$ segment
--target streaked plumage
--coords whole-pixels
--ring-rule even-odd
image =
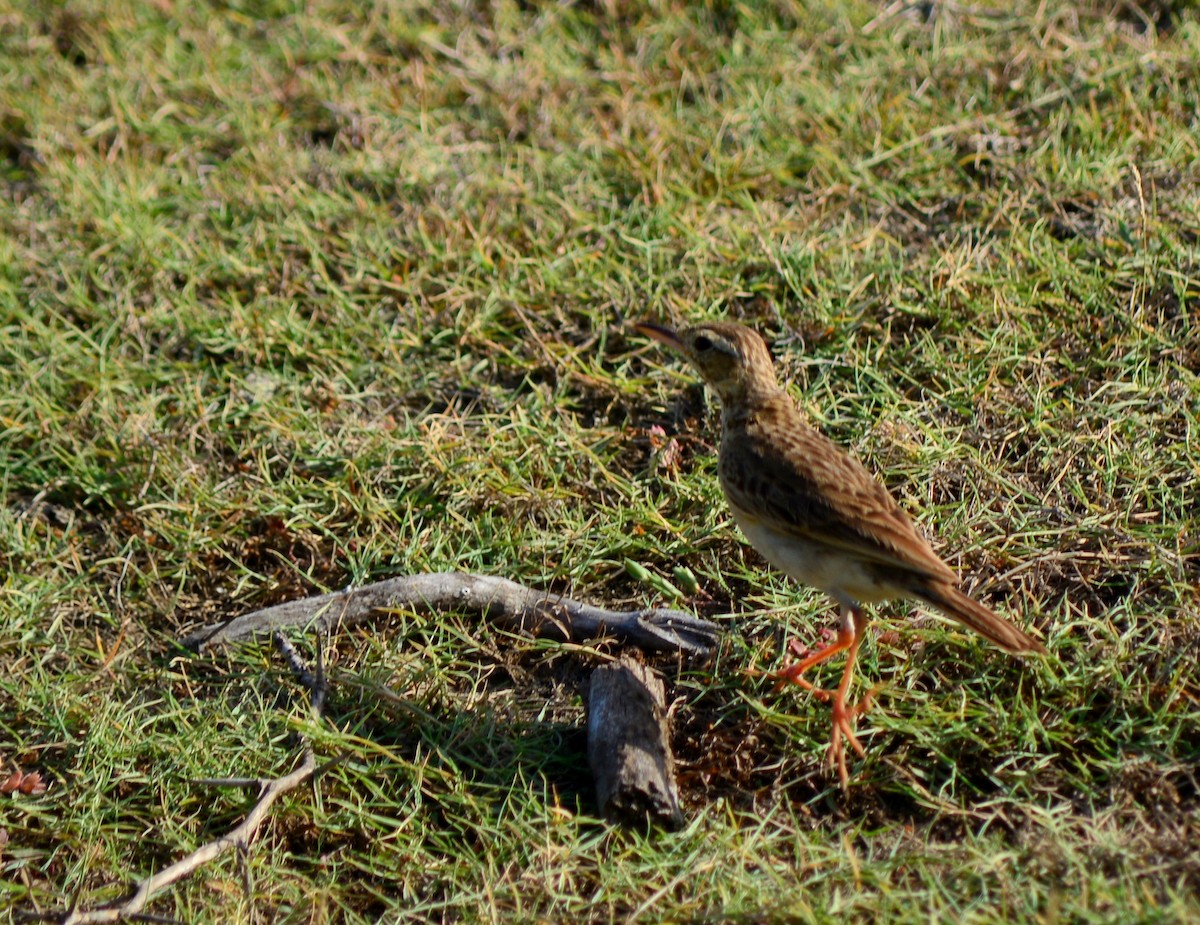
[[[850,656],[838,691],[820,693],[833,701],[834,727],[830,756],[847,782],[842,735],[862,754],[851,723],[861,708],[844,704],[864,623],[859,605],[900,597],[925,601],[1012,653],[1041,652],[1044,646],[1011,623],[960,592],[957,576],[935,553],[888,491],[862,464],[807,423],[801,411],[778,384],[766,342],[753,330],[733,323],[705,323],[676,332],[653,325],[636,325],[642,332],[682,352],[722,400],[722,431],[719,455],[719,478],[734,518],[752,545],[773,565],[795,579],[825,591],[841,606],[843,617],[838,641],[780,672],[782,678],[812,688],[800,675],[808,668],[845,649]]]

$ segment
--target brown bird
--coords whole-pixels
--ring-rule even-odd
[[[824,591],[837,602],[842,616],[837,640],[778,672],[775,677],[801,685],[832,702],[833,729],[827,760],[837,767],[844,788],[848,783],[843,736],[861,757],[866,754],[854,731],[853,721],[869,704],[870,695],[852,708],[845,704],[866,622],[860,606],[899,597],[927,602],[1010,653],[1045,652],[1042,644],[996,613],[960,592],[956,573],[937,556],[890,493],[860,462],[808,424],[803,413],[778,383],[766,342],[754,331],[737,323],[698,323],[679,332],[653,324],[637,323],[635,329],[682,353],[720,397],[722,409],[718,475],[733,517],[746,537],[768,562],[798,581]],[[820,690],[801,677],[805,671],[844,650],[849,656],[837,691]]]

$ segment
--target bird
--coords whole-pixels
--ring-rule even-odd
[[[721,400],[721,433],[718,454],[718,477],[734,520],[747,540],[767,562],[793,579],[826,593],[839,607],[840,619],[836,640],[773,674],[781,687],[793,682],[832,704],[832,735],[826,755],[829,766],[837,769],[843,790],[849,786],[845,743],[864,759],[867,753],[854,732],[856,718],[870,706],[871,693],[853,706],[846,704],[867,622],[862,606],[900,598],[929,604],[1011,654],[1045,653],[1043,644],[1002,616],[962,593],[958,575],[940,558],[887,488],[856,458],[808,423],[807,417],[779,383],[767,342],[753,329],[733,322],[704,322],[677,330],[641,321],[633,328],[683,355]],[[803,677],[808,670],[844,651],[848,660],[836,690],[820,689]]]

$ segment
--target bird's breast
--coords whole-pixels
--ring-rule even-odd
[[[845,606],[861,603],[874,603],[902,595],[901,590],[885,580],[871,564],[845,550],[790,533],[784,533],[769,526],[751,514],[730,504],[734,519],[750,544],[771,564],[795,580],[823,591]]]

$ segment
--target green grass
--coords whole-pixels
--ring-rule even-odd
[[[285,773],[302,730],[332,767],[279,804],[257,840],[159,897],[150,911],[185,922],[556,921],[1186,922],[1200,917],[1200,614],[1200,237],[1200,19],[1185,2],[1020,3],[1016,12],[957,4],[430,4],[336,0],[176,3],[24,3],[0,18],[0,756],[51,781],[47,794],[0,799],[0,916],[103,902],[240,821],[251,797],[198,784],[200,778]],[[821,770],[828,710],[744,671],[778,664],[786,637],[811,641],[832,619],[827,603],[767,570],[731,526],[714,474],[715,407],[682,366],[629,333],[627,319],[741,318],[766,333],[797,398],[826,431],[881,471],[977,594],[1045,635],[1052,657],[1022,664],[923,612],[887,607],[863,656],[864,683],[883,682],[847,798]],[[675,835],[616,831],[596,820],[584,755],[583,690],[598,653],[507,636],[469,616],[396,616],[329,642],[329,721],[315,726],[287,670],[266,646],[191,657],[173,643],[187,628],[283,600],[408,572],[463,569],[504,576],[612,605],[663,603],[662,584],[631,579],[627,559],[668,581],[686,565],[703,591],[678,602],[726,625],[725,644],[708,665],[661,665],[677,703],[675,742],[690,825]]]

